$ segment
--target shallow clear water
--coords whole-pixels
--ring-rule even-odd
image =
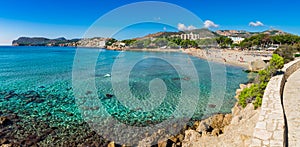
[[[53,124],[62,125],[72,122],[82,122],[83,120],[75,100],[72,87],[72,69],[76,48],[44,47],[0,47],[0,110],[2,115],[8,112],[14,112],[25,118],[36,118],[39,120],[51,121]],[[100,53],[96,63],[94,76],[99,100],[106,108],[108,113],[122,122],[129,124],[133,124],[144,125],[149,123],[149,119],[144,119],[146,115],[154,123],[170,118],[178,103],[178,98],[181,94],[181,80],[191,80],[187,77],[180,77],[173,66],[162,60],[155,58],[149,58],[137,63],[130,72],[129,77],[129,89],[134,97],[143,100],[151,98],[151,93],[149,90],[149,84],[152,80],[157,78],[162,80],[167,88],[166,97],[159,107],[150,112],[145,112],[137,111],[139,108],[135,111],[126,108],[118,101],[114,98],[108,99],[105,94],[114,94],[110,78],[103,76],[111,72],[115,60],[121,58],[126,58],[127,61],[138,56],[148,57],[155,56],[163,56],[165,54],[179,60],[188,55],[180,53],[140,52],[123,52],[84,48],[85,50],[96,51]],[[226,66],[224,71],[221,64],[208,62],[194,57],[190,57],[198,72],[200,94],[197,103],[197,108],[192,119],[202,119],[204,112],[208,107],[214,107],[215,104],[208,101],[212,96],[215,100],[222,99],[222,104],[221,109],[217,112],[225,113],[230,111],[235,102],[234,95],[240,83],[244,83],[248,81],[247,74],[242,71],[242,68],[231,66]],[[216,75],[212,77],[211,70],[214,66],[214,73],[224,72],[225,77]],[[122,67],[126,70],[127,66],[130,62],[123,62]],[[218,96],[222,95],[222,89],[225,90],[224,100]],[[212,92],[212,86],[215,86],[217,90]],[[121,74],[123,69],[120,69],[116,75]],[[139,119],[135,119],[137,115]],[[86,94],[90,93],[87,90]],[[48,116],[51,112],[51,117]]]

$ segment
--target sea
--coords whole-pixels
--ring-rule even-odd
[[[168,119],[174,118],[173,113],[179,111],[191,120],[199,120],[216,113],[229,113],[236,102],[235,93],[240,83],[248,83],[248,74],[240,67],[222,64],[201,59],[179,52],[156,52],[134,51],[115,51],[96,48],[50,47],[28,47],[0,46],[0,117],[6,116],[11,119],[7,126],[14,125],[15,131],[9,131],[2,135],[3,138],[14,137],[18,141],[28,138],[25,133],[35,132],[36,136],[46,128],[59,129],[55,135],[45,136],[40,140],[44,145],[50,142],[54,143],[67,143],[62,140],[69,140],[69,142],[77,142],[70,136],[80,136],[81,128],[89,128],[84,125],[89,120],[85,110],[102,110],[92,115],[96,115],[115,118],[118,122],[132,126],[144,127],[152,124],[158,124]],[[32,130],[30,124],[34,126]]]

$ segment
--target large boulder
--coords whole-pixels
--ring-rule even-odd
[[[267,66],[267,64],[262,60],[255,60],[257,61],[252,61],[249,68],[251,71],[258,71],[266,68]]]
[[[222,126],[224,126],[224,127],[230,124],[232,119],[232,114],[226,114],[224,117]]]
[[[219,135],[222,131],[218,128],[217,128],[213,130],[211,134],[213,136],[219,136]]]
[[[199,133],[210,131],[208,130],[212,127],[210,126],[211,124],[211,120],[210,119],[206,119],[206,120],[201,121],[199,125],[196,129],[197,132],[201,132]]]
[[[185,136],[184,141],[193,141],[198,140],[201,136],[202,135],[198,132],[194,130],[186,130],[185,132]]]
[[[218,114],[211,117],[211,127],[215,129],[217,128],[222,129],[224,127],[223,122],[224,118],[224,114]]]
[[[0,119],[0,126],[6,126],[12,123],[12,122],[9,118],[5,116],[1,116]]]

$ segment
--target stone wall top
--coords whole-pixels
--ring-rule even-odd
[[[281,71],[283,71],[283,74],[272,77],[268,84],[263,97],[263,100],[260,114],[259,115],[259,119],[254,130],[252,142],[251,146],[286,146],[286,127],[284,113],[284,109],[282,103],[282,96],[285,83],[287,78],[297,70],[300,69],[300,59],[297,59],[285,65]]]

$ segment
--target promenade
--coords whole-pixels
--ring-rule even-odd
[[[269,146],[273,147],[290,146],[300,146],[300,116],[300,96],[300,58],[293,61],[286,64],[284,66],[280,71],[284,74],[279,74],[271,78],[265,91],[263,98],[262,106],[260,111],[259,118],[254,131],[253,136],[251,147]]]
[[[293,147],[300,146],[300,69],[299,69],[288,78],[286,83],[285,86],[283,94],[283,104],[285,112],[287,122],[288,134],[288,140],[287,145]]]

